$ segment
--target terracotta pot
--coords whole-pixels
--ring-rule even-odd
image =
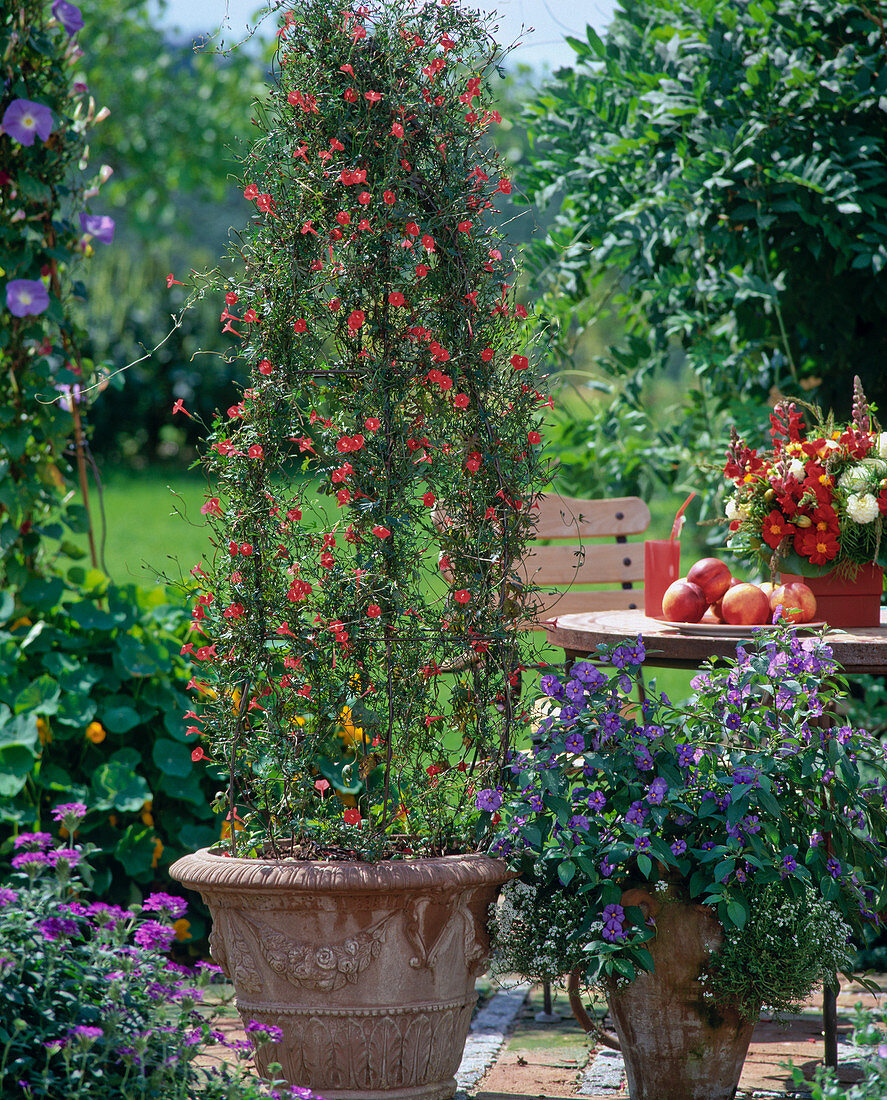
[[[327,1100],[347,1100],[372,1097],[399,1100],[441,1100],[455,1095],[455,1078],[476,999],[475,979],[488,956],[487,914],[501,884],[512,876],[503,862],[480,854],[366,863],[228,858],[203,850],[176,861],[170,873],[185,886],[200,892],[213,916],[211,954],[234,984],[238,1011],[244,1021],[254,1020],[283,1029],[282,1042],[264,1047],[256,1059],[262,1074],[271,1062],[280,1062],[289,1083],[311,1088]]]
[[[624,892],[622,906],[637,905],[656,922],[656,937],[646,945],[654,958],[655,973],[642,973],[634,982],[607,995],[609,1007],[624,1058],[631,1100],[730,1100],[735,1094],[756,1021],[745,1021],[733,1010],[716,1010],[703,1000],[699,976],[706,961],[724,940],[720,924],[707,907],[687,904],[671,892],[660,895],[637,889]]]
[[[813,592],[817,600],[816,619],[826,621],[832,627],[850,628],[855,627],[877,627],[880,623],[880,604],[883,587],[883,569],[873,565],[861,566],[853,580],[839,577],[832,572],[820,577],[808,577],[791,574],[780,574],[781,583],[796,581],[804,582]]]

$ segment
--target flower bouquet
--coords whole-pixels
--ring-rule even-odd
[[[481,792],[478,804],[502,814],[495,852],[509,859],[526,881],[548,905],[557,893],[571,901],[558,907],[561,925],[536,951],[548,973],[572,970],[583,982],[604,987],[621,1036],[636,1026],[625,1018],[636,1010],[666,1037],[671,1027],[689,1029],[691,1043],[732,1042],[765,1003],[784,1008],[847,965],[846,938],[851,928],[872,921],[887,902],[885,847],[887,772],[880,744],[864,731],[843,726],[830,708],[843,692],[831,650],[819,635],[802,640],[778,624],[721,666],[710,663],[693,681],[695,695],[682,707],[652,692],[640,708],[630,697],[645,650],[641,642],[601,648],[601,656],[616,668],[611,675],[587,661],[576,662],[565,678],[543,677],[553,712],[541,722],[534,750],[515,756],[500,788]],[[707,1079],[695,1087],[682,1076],[690,1063],[675,1068],[682,1082],[667,1096],[732,1096],[729,1074],[722,1093]],[[646,1061],[664,1075],[665,1054],[654,1035],[648,1047],[634,1038],[628,1046],[646,1052]],[[519,889],[508,901],[520,911],[524,894]],[[512,939],[500,937],[508,965]],[[678,1036],[663,1041],[682,1050]],[[535,953],[521,942],[522,957]],[[639,1084],[632,1097],[647,1095]]]
[[[883,540],[887,511],[887,433],[880,432],[856,377],[851,423],[839,426],[815,409],[803,413],[794,402],[780,402],[770,414],[772,450],[762,454],[742,441],[734,431],[724,471],[736,486],[725,507],[732,534],[729,545],[734,552],[754,559],[773,575],[778,569],[811,578],[835,571],[841,576],[856,576],[860,566],[887,565],[887,547]]]

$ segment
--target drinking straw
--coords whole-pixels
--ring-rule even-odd
[[[689,495],[677,511],[671,531],[670,539],[674,541],[679,539],[683,523],[683,513],[696,495],[694,490]]]

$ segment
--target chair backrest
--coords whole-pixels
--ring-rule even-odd
[[[636,497],[580,499],[549,493],[539,497],[536,539],[550,541],[549,545],[532,545],[522,561],[525,580],[543,589],[535,596],[542,607],[536,619],[540,622],[573,612],[643,608],[643,590],[632,586],[637,582],[643,583],[644,567],[643,543],[629,543],[626,537],[643,533],[650,523],[650,512],[645,502]],[[608,538],[614,541],[594,541]],[[600,585],[615,586],[601,589]]]

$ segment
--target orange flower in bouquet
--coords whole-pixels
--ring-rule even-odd
[[[772,574],[779,570],[815,577],[834,571],[852,576],[860,565],[887,565],[887,433],[881,432],[863,393],[859,379],[855,378],[851,423],[840,427],[813,407],[801,409],[793,402],[779,402],[770,415],[771,450],[761,453],[750,447],[733,431],[724,471],[735,487],[726,504],[731,549],[739,555],[753,559]]]

